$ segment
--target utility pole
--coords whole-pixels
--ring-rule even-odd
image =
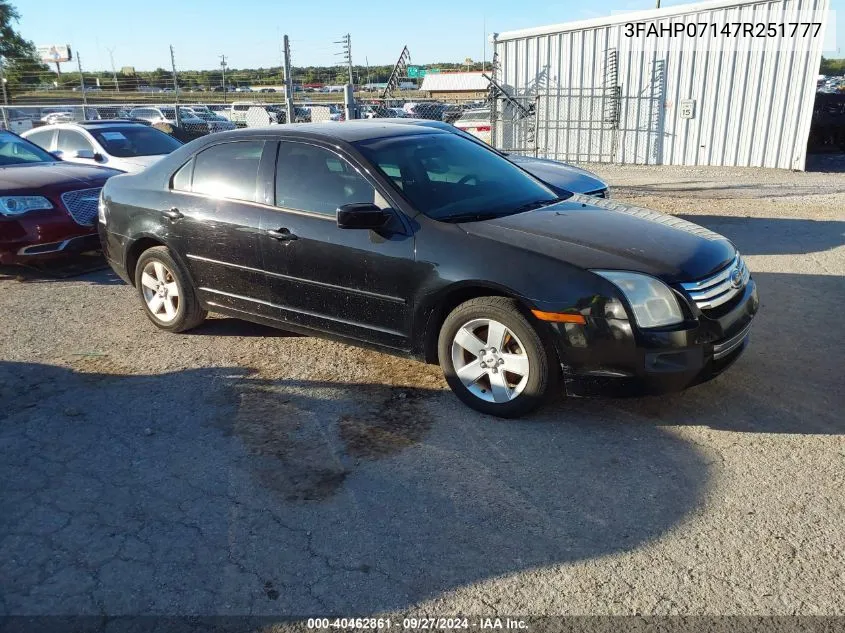
[[[220,55],[221,60],[220,65],[222,69],[222,84],[224,97],[222,98],[225,104],[227,100],[227,88],[225,78],[226,60],[226,56],[223,54]]]
[[[366,80],[368,86],[370,83],[370,74],[368,61],[368,57],[365,56],[366,74]]]
[[[179,105],[179,92],[178,77],[176,69],[174,49],[172,45],[170,45],[170,50],[175,96],[175,118],[177,127],[181,129],[181,121]]]
[[[6,85],[6,79],[4,70],[3,59],[4,58],[0,57],[0,87],[2,88],[3,102],[5,107],[2,109],[3,121],[5,129],[9,129],[9,125],[7,109],[8,105],[8,97]]]
[[[87,101],[86,90],[82,70],[81,61],[81,57],[77,51],[76,55],[78,66],[78,70],[80,77],[80,88],[82,91],[83,106],[82,108],[83,120],[87,120]]]
[[[284,85],[286,108],[286,123],[295,123],[293,97],[293,87],[291,69],[290,48],[288,35],[284,35],[283,40]]]
[[[119,85],[116,74],[113,55],[114,48],[108,48],[108,50],[110,57],[112,71],[115,88],[116,92],[120,92]]]
[[[335,55],[343,55],[348,68],[349,78],[349,83],[354,85],[353,71],[352,66],[351,43],[351,38],[350,34],[346,34],[340,41],[335,41],[336,44],[342,44],[343,51]]]
[[[656,0],[656,8],[660,9],[660,4],[661,0]]]

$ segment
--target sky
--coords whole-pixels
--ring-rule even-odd
[[[225,54],[229,68],[255,68],[281,65],[281,35],[289,34],[293,66],[339,64],[341,45],[332,43],[347,33],[351,34],[353,64],[394,64],[405,44],[410,50],[412,63],[462,62],[466,58],[482,61],[488,34],[610,15],[614,11],[653,9],[655,0],[428,0],[408,3],[401,0],[281,0],[187,0],[177,1],[147,0],[140,3],[93,0],[78,2],[63,0],[11,0],[20,13],[19,32],[37,45],[68,43],[81,58],[84,71],[110,70],[110,48],[117,68],[133,66],[139,71],[170,67],[170,44],[174,47],[177,69],[218,69],[221,54]],[[825,53],[832,57],[845,57],[845,0],[829,0],[836,13],[837,50]],[[662,7],[685,3],[681,0],[663,0]],[[492,56],[490,43],[486,44],[486,60]]]

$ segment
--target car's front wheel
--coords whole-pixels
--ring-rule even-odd
[[[513,300],[503,297],[480,297],[461,304],[448,315],[441,328],[438,347],[439,360],[448,384],[456,395],[469,406],[484,413],[506,418],[519,417],[540,406],[553,391],[559,374],[556,364],[554,351],[547,345]]]
[[[204,321],[208,312],[203,309],[186,274],[164,246],[150,248],[143,252],[138,261],[135,272],[135,284],[149,319],[159,328],[172,332],[181,332],[196,327]]]

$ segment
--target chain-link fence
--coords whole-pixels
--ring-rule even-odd
[[[188,141],[207,134],[249,127],[257,127],[288,123],[288,110],[285,104],[251,100],[236,100],[230,103],[148,103],[34,104],[7,106],[0,106],[0,128],[21,134],[33,129],[57,124],[90,121],[119,120],[149,124],[183,141]],[[339,102],[321,102],[317,103],[294,103],[292,123],[344,120],[344,105]]]

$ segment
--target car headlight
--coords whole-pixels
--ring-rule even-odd
[[[675,295],[669,287],[656,278],[643,274],[621,271],[592,270],[618,287],[625,296],[630,304],[637,324],[642,328],[653,328],[671,325],[682,322],[684,317]]]
[[[53,205],[47,198],[40,196],[4,196],[0,198],[0,213],[9,216],[21,215],[30,211],[37,210],[52,209]]]

